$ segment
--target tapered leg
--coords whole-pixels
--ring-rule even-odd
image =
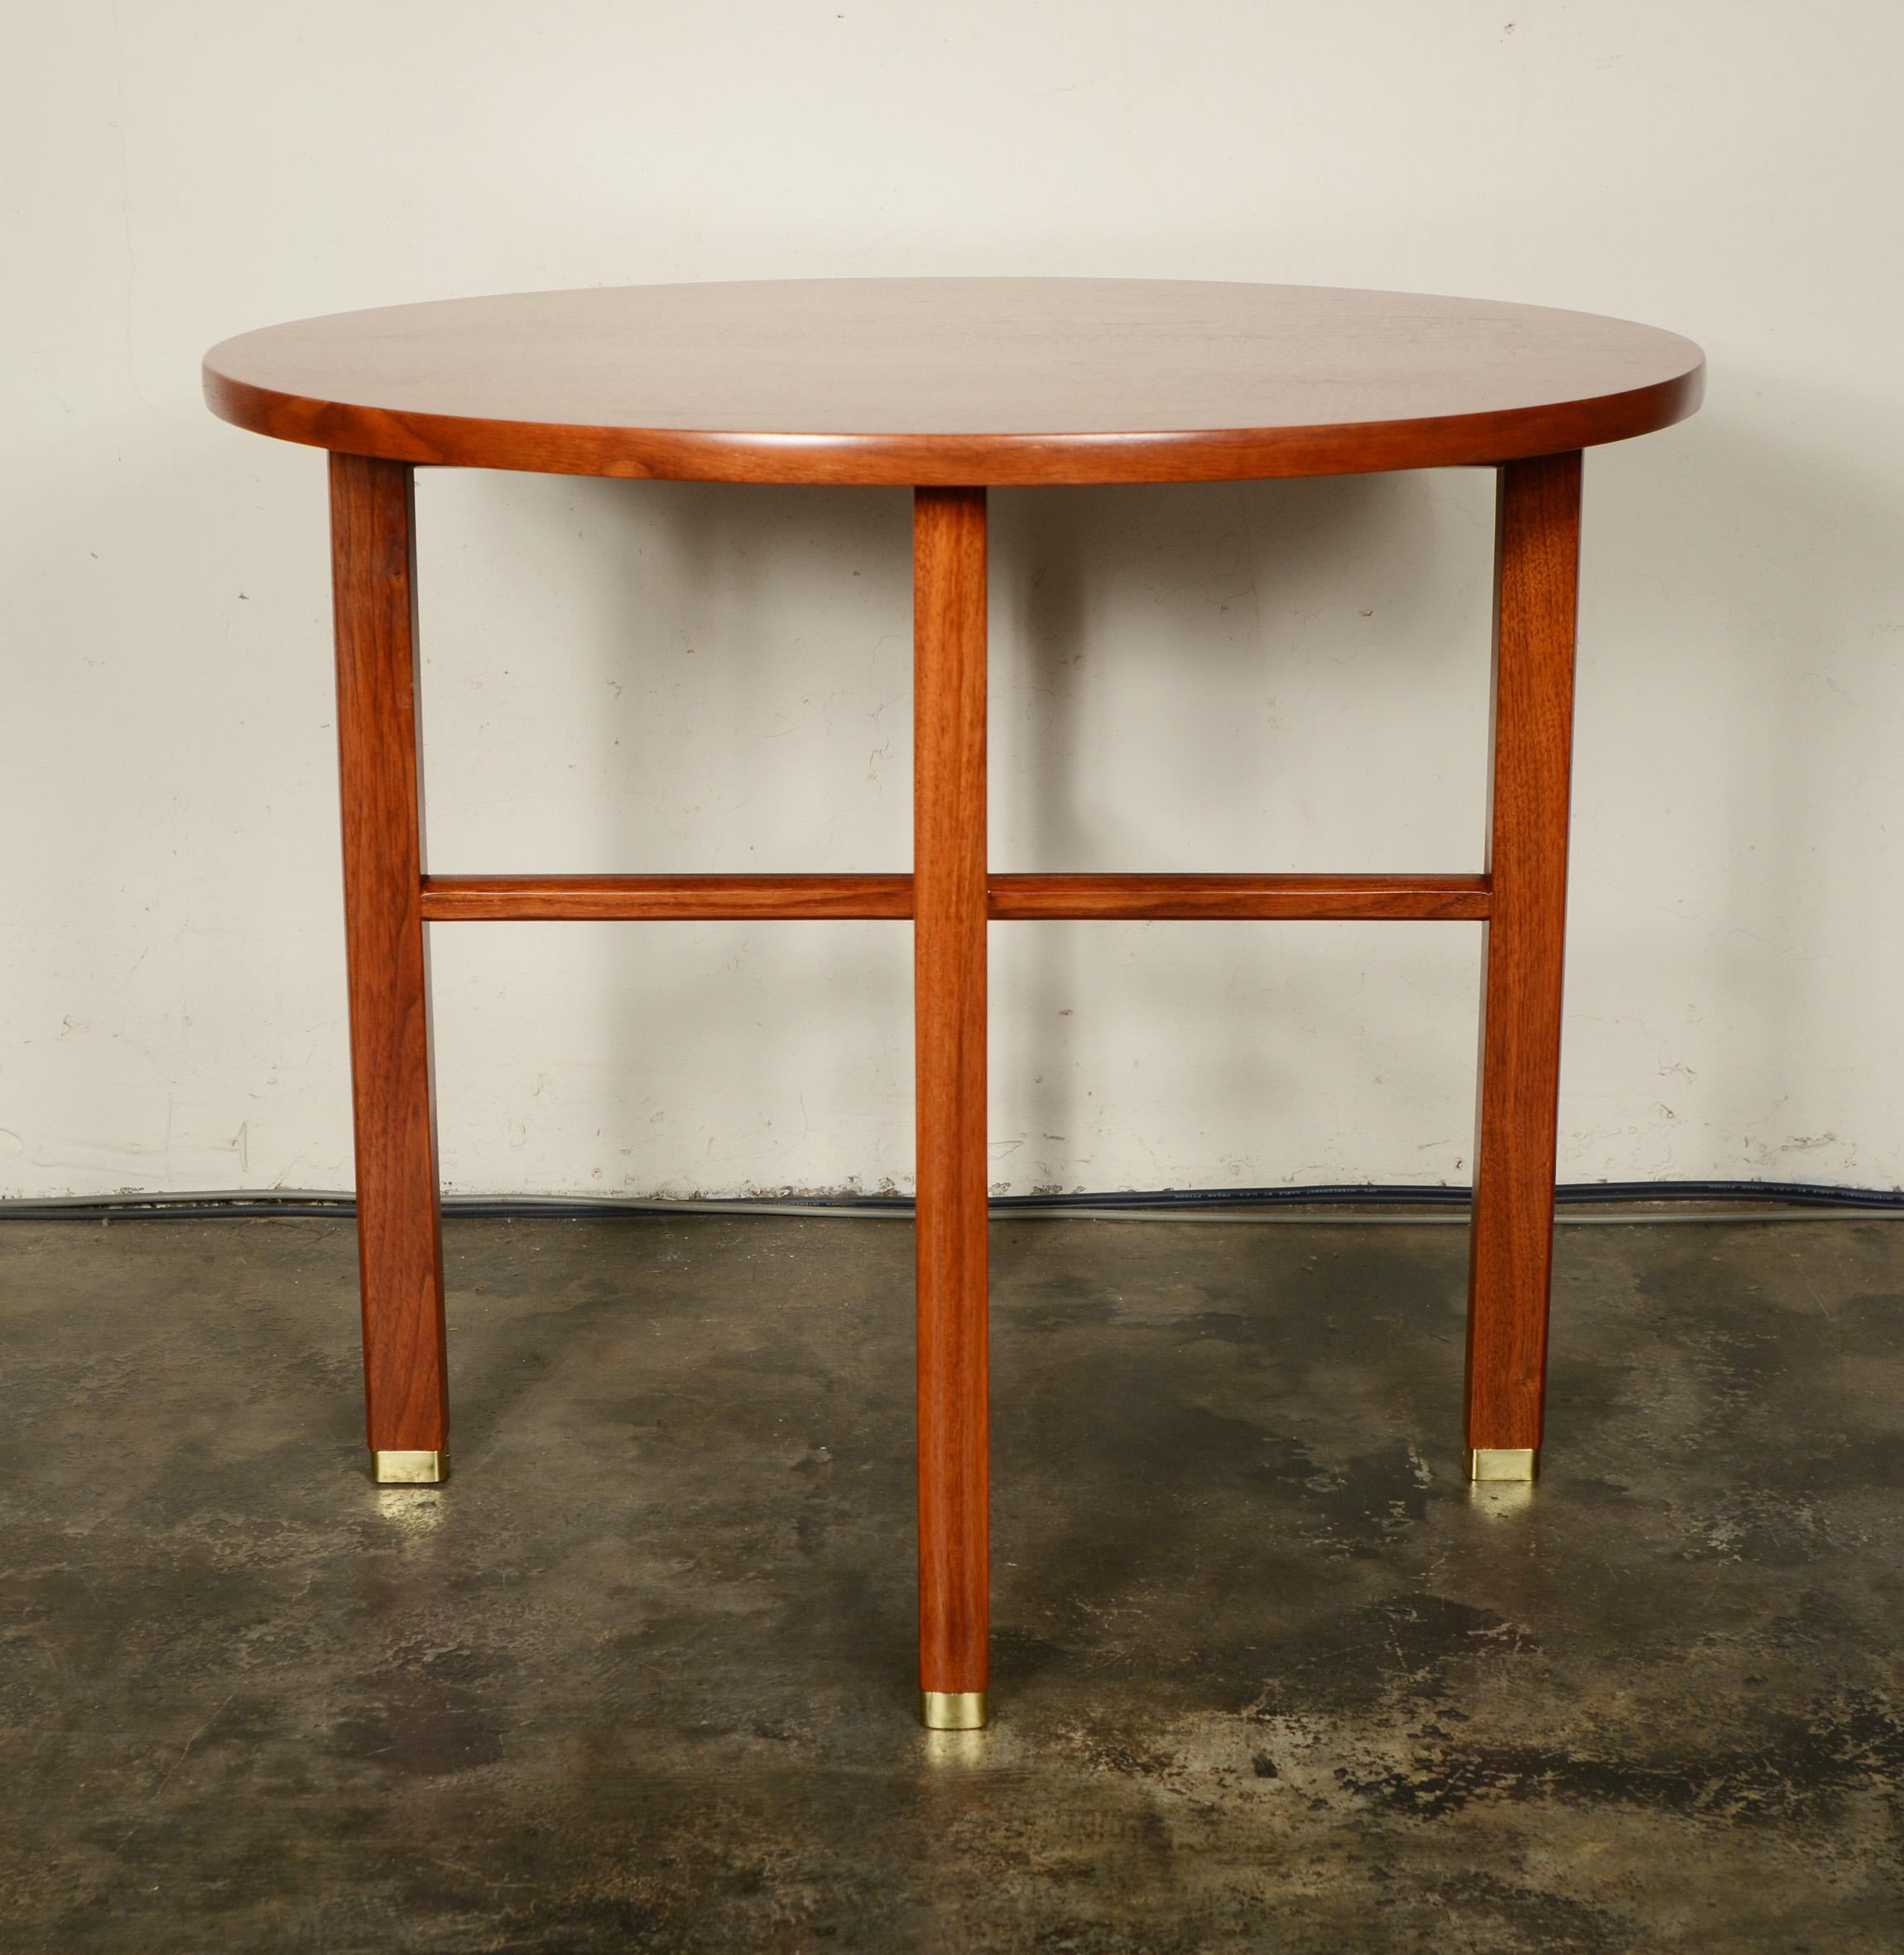
[[[412,469],[406,464],[335,453],[331,457],[334,584],[344,860],[368,1442],[380,1482],[436,1482],[446,1472],[447,1395],[438,1178],[432,1098],[427,963],[421,901],[422,816],[416,704]]]
[[[921,1716],[929,1727],[969,1729],[985,1722],[989,1669],[986,1083],[986,500],[983,489],[919,490],[915,504],[915,921],[917,1160],[917,1373]]]
[[[1471,1246],[1466,1391],[1467,1469],[1474,1479],[1532,1479],[1541,1443],[1555,1163],[1581,465],[1579,452],[1510,463],[1498,473],[1489,870],[1493,888],[1485,937],[1481,1069]]]

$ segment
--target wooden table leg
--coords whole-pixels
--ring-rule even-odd
[[[921,1719],[930,1727],[974,1728],[985,1723],[988,1679],[988,1195],[986,1137],[986,499],[983,489],[920,489],[915,501],[915,928],[917,1142],[916,1300]]]
[[[1541,1444],[1555,1165],[1581,462],[1577,451],[1511,463],[1498,472],[1490,837],[1491,915],[1485,932],[1482,1053],[1469,1275],[1465,1424],[1467,1472],[1476,1480],[1533,1479]]]
[[[412,473],[409,464],[333,453],[330,470],[342,819],[368,1429],[376,1478],[383,1482],[435,1482],[447,1472],[447,1393],[439,1195],[431,1083],[427,961],[421,910],[422,817],[417,718]]]

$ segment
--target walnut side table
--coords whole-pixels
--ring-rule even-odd
[[[1486,953],[1466,1359],[1464,1458],[1474,1478],[1531,1478],[1541,1441],[1555,1165],[1581,450],[1676,423],[1699,405],[1703,356],[1684,338],[1611,319],[1503,304],[1358,291],[1160,281],[964,279],[716,284],[527,294],[390,308],[281,325],[222,343],[204,360],[208,403],[240,427],[329,450],[344,855],[368,1437],[379,1481],[439,1481],[447,1468],[446,1361],[424,925],[459,920],[910,918],[916,965],[918,1469],[921,1716],[930,1727],[969,1729],[986,1721],[988,1640],[986,1078],[987,922],[1046,919],[1469,919],[1483,923]],[[1491,810],[1481,874],[988,875],[985,778],[988,487],[1286,478],[1448,466],[1498,471]],[[915,853],[912,874],[432,877],[425,872],[418,742],[412,483],[418,464],[733,483],[883,484],[912,489],[915,510]]]

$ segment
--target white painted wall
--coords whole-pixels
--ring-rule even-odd
[[[655,4],[655,0],[343,0],[308,9],[229,0],[10,0],[0,78],[4,201],[4,843],[0,857],[0,1194],[349,1184],[350,1173],[321,457],[225,428],[199,405],[198,356],[232,331],[325,310],[518,287],[777,275],[1060,272],[1277,279],[1463,292],[1605,310],[1685,330],[1711,355],[1709,405],[1689,427],[1589,458],[1563,1174],[1904,1180],[1904,1053],[1893,973],[1904,960],[1904,383],[1901,383],[1903,12],[1880,0],[1428,0]],[[1489,516],[1483,476],[999,495],[995,497],[993,862],[1000,867],[1469,867],[1478,862]],[[902,867],[909,852],[908,507],[902,492],[757,490],[437,474],[421,488],[432,864],[442,871]],[[1474,925],[1000,925],[993,929],[994,1174],[1012,1189],[1467,1178],[1478,938]],[[463,926],[436,934],[445,1174],[456,1189],[713,1192],[908,1183],[910,987],[903,925]]]

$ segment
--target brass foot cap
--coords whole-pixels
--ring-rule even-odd
[[[1539,1448],[1467,1448],[1464,1453],[1465,1476],[1470,1482],[1531,1482],[1538,1478]]]
[[[373,1450],[373,1478],[379,1485],[435,1484],[443,1482],[448,1474],[448,1455],[445,1450]]]
[[[986,1692],[941,1692],[923,1689],[921,1693],[921,1722],[926,1728],[936,1730],[977,1730],[987,1725],[988,1702]]]

